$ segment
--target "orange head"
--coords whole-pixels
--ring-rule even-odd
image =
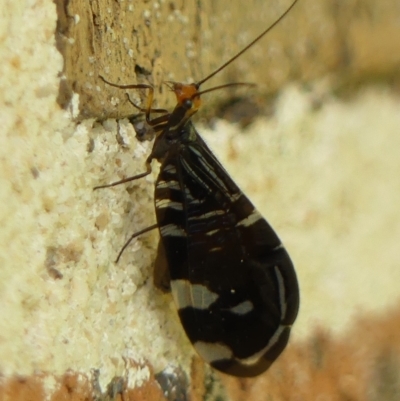
[[[191,105],[187,112],[187,118],[197,112],[201,105],[201,101],[199,91],[199,87],[196,83],[188,84],[181,83],[175,82],[166,82],[170,88],[175,94],[177,100],[178,106],[183,106],[186,101],[190,101]]]

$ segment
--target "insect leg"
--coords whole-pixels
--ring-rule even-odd
[[[133,234],[131,236],[126,242],[122,248],[121,249],[115,261],[117,264],[124,251],[128,246],[133,239],[139,236],[156,228],[158,228],[158,224],[154,224]]]
[[[154,89],[151,85],[143,84],[134,84],[122,85],[113,83],[105,79],[103,76],[99,75],[100,79],[107,84],[114,87],[122,89],[147,89],[149,92],[146,101],[146,107],[142,108],[134,103],[130,98],[128,94],[127,95],[128,100],[135,108],[144,113],[146,117],[146,121],[149,125],[153,127],[163,122],[168,121],[169,117],[168,111],[164,109],[151,108],[154,96]],[[166,113],[166,115],[156,119],[152,120],[150,116],[151,112],[158,113]]]
[[[146,171],[144,172],[131,177],[128,177],[119,181],[114,182],[112,183],[94,187],[93,190],[112,187],[118,185],[139,179],[148,175],[152,172],[151,165],[150,163],[153,157],[149,157],[146,161]]]
[[[130,97],[128,93],[126,94],[128,99],[128,100],[134,107],[140,111],[140,112],[145,113],[148,111],[147,106],[146,108],[142,108],[133,102]],[[164,113],[164,114],[168,113],[168,110],[164,109],[150,108],[149,112],[150,111],[152,113]],[[149,119],[151,120],[147,121],[150,124],[150,126],[153,120]]]

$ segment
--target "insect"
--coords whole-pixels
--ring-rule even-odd
[[[151,108],[153,89],[150,85],[117,85],[102,79],[106,84],[125,89],[148,89],[149,95],[146,108],[135,107],[145,113],[146,120],[156,134],[154,145],[146,161],[146,172],[95,189],[109,187],[139,179],[151,173],[151,163],[154,158],[161,163],[160,172],[156,180],[154,197],[157,223],[132,235],[120,252],[117,261],[132,239],[155,228],[159,229],[160,239],[155,266],[155,276],[162,270],[160,284],[171,289],[181,322],[189,339],[200,356],[214,368],[232,376],[252,377],[266,371],[287,345],[291,328],[297,316],[299,305],[299,289],[295,271],[289,256],[275,232],[233,181],[202,139],[189,119],[200,108],[202,94],[234,84],[223,85],[200,92],[200,86],[249,49],[287,15],[296,1],[270,26],[241,51],[201,81],[190,84],[170,82],[169,86],[176,95],[177,104],[172,112]],[[159,117],[151,119],[152,112],[163,113]]]

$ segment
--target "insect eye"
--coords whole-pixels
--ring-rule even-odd
[[[193,103],[191,99],[187,99],[185,100],[184,100],[183,104],[184,108],[189,109],[191,109],[193,105]]]

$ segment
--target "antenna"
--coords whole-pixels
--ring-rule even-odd
[[[219,72],[239,57],[249,49],[264,36],[274,28],[290,11],[299,0],[294,0],[293,2],[281,16],[271,25],[258,36],[244,48],[226,62],[210,74],[201,80],[195,83],[198,87],[210,79]]]

